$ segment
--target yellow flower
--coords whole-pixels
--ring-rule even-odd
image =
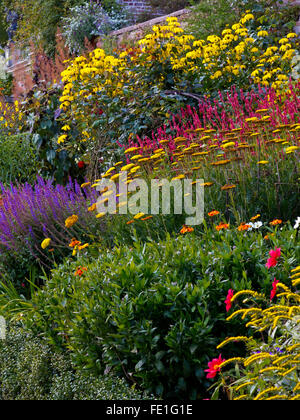
[[[49,238],[46,239],[42,242],[41,247],[42,249],[46,249],[50,244],[51,243],[51,239]]]
[[[137,214],[134,216],[135,221],[136,220],[137,220],[143,217],[144,215],[145,217],[145,214],[141,212]]]
[[[91,205],[88,209],[89,212],[91,212],[95,211],[97,206],[95,202],[94,204]]]
[[[81,186],[81,188],[84,188],[92,184],[90,182],[86,182],[87,183],[83,183]]]
[[[67,135],[65,134],[63,135],[62,135],[58,138],[57,143],[59,144],[64,143],[67,137]]]
[[[258,37],[264,37],[268,36],[268,32],[263,30],[261,32],[260,30],[257,34]]]
[[[235,143],[233,142],[229,142],[225,144],[221,147],[225,148],[235,146]]]
[[[65,226],[68,228],[72,227],[78,220],[78,216],[77,215],[73,215],[68,218],[67,218],[65,222]]]
[[[99,213],[96,217],[98,219],[103,217],[107,214],[104,212]]]
[[[291,153],[299,149],[299,146],[289,146],[291,147],[287,147],[285,151],[286,151],[287,154]]]

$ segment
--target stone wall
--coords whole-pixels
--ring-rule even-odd
[[[116,40],[118,45],[122,44],[123,40],[133,40],[142,38],[145,33],[155,25],[165,22],[166,18],[171,16],[176,17],[179,21],[183,22],[187,17],[191,11],[188,9],[182,9],[182,10],[172,13],[168,15],[161,16],[139,24],[128,27],[115,31],[111,32],[110,36],[113,36]],[[100,46],[102,43],[97,44]]]
[[[151,8],[147,0],[121,0],[121,4],[122,2],[133,14],[136,18],[141,14],[142,14],[151,10]]]

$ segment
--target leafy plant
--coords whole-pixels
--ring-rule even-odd
[[[77,165],[78,159],[74,150],[69,154],[66,150],[62,150],[57,141],[63,126],[58,118],[59,114],[59,99],[61,92],[60,86],[55,84],[46,88],[42,88],[34,90],[28,95],[25,101],[22,105],[22,111],[26,118],[23,130],[28,130],[31,135],[31,140],[34,147],[38,166],[37,171],[40,176],[47,177],[53,177],[55,181],[62,184],[67,182],[69,176],[76,177],[80,177],[81,172]],[[73,134],[76,136],[76,130]]]
[[[264,261],[269,245],[258,232],[227,232],[219,234],[215,228],[198,238],[192,234],[187,237],[171,238],[159,243],[152,242],[144,244],[136,240],[132,247],[117,247],[112,251],[103,251],[97,260],[81,258],[74,262],[66,261],[64,265],[53,271],[44,288],[35,294],[32,301],[32,309],[24,321],[36,334],[41,332],[48,341],[59,348],[66,347],[71,350],[74,363],[97,372],[109,369],[125,374],[126,378],[159,396],[182,398],[204,398],[209,382],[205,377],[204,370],[220,337],[239,335],[242,326],[236,322],[224,324],[226,313],[224,302],[229,289],[239,291],[252,286],[257,290],[270,290],[270,283]],[[274,241],[280,241],[286,260],[295,261],[296,245],[296,232],[285,228]],[[280,281],[286,281],[289,272],[281,268],[279,275]]]
[[[262,26],[271,33],[273,37],[279,39],[293,30],[299,14],[299,6],[296,5],[286,4],[281,1],[271,0],[265,0],[261,1],[255,0],[244,0],[240,1],[224,0],[213,1],[203,0],[196,4],[194,3],[192,11],[187,19],[189,32],[198,38],[204,39],[212,33],[220,35],[224,28],[230,28],[241,15],[247,10],[255,14],[257,19],[254,26]]]
[[[70,360],[69,353],[53,352],[51,348],[40,339],[34,336],[20,326],[10,327],[7,332],[5,340],[0,340],[0,400],[109,400],[114,399],[123,400],[132,399],[136,400],[153,398],[129,387],[125,381],[110,375],[99,377],[92,376],[81,371],[75,371]]]
[[[13,78],[12,74],[6,74],[5,77],[0,79],[0,89],[2,94],[6,96],[11,96],[12,94],[13,82]]]
[[[87,239],[90,231],[91,235],[99,230],[101,223],[93,218],[87,207],[95,201],[95,193],[87,189],[83,192],[78,183],[70,180],[67,186],[54,185],[52,181],[48,181],[38,178],[37,182],[32,186],[28,184],[5,187],[1,186],[0,222],[1,228],[1,251],[0,258],[2,269],[2,275],[8,274],[12,282],[19,286],[23,283],[25,288],[25,280],[28,275],[28,271],[34,267],[38,269],[40,264],[51,269],[55,262],[61,261],[70,251],[69,243],[80,234],[82,240]],[[75,215],[80,219],[76,225],[75,222],[66,225],[65,221]],[[46,238],[49,242],[44,246],[43,242]]]
[[[252,337],[230,337],[218,345],[219,350],[229,343],[241,341],[245,342],[248,352],[245,358],[236,357],[223,361],[218,367],[218,371],[221,371],[222,379],[221,385],[225,387],[230,398],[236,400],[300,400],[299,373],[300,336],[299,323],[300,310],[297,286],[300,282],[300,265],[291,271],[291,278],[295,291],[275,278],[273,282],[269,299],[250,290],[245,290],[233,295],[231,299],[232,305],[236,306],[237,302],[243,297],[244,307],[236,310],[228,317],[229,321],[237,315],[248,321],[246,327],[252,326]],[[228,366],[233,364],[240,365],[234,369],[228,370]]]
[[[166,25],[154,26],[151,33],[138,42],[141,47],[131,48],[108,57],[103,50],[98,48],[87,57],[78,57],[69,63],[69,67],[62,73],[64,88],[61,98],[62,119],[71,126],[73,124],[81,135],[80,141],[69,136],[63,138],[66,148],[80,150],[92,161],[91,169],[98,170],[99,156],[113,148],[115,143],[124,144],[133,135],[147,134],[151,136],[153,129],[163,125],[171,113],[185,104],[195,105],[198,101],[205,100],[204,95],[213,101],[218,99],[220,90],[228,93],[234,84],[238,92],[242,87],[247,91],[252,82],[258,91],[260,86],[271,87],[279,93],[288,89],[290,72],[292,71],[291,60],[295,54],[298,43],[296,34],[292,33],[277,45],[272,45],[273,39],[264,29],[252,30],[253,13],[246,13],[232,29],[224,30],[221,37],[212,35],[205,40],[199,40],[185,33],[175,17],[168,18]]]
[[[86,1],[85,3],[71,8],[68,16],[62,19],[62,35],[64,36],[66,44],[71,52],[72,53],[79,53],[84,48],[86,38],[90,41],[96,37],[102,36],[107,34],[111,31],[126,26],[127,18],[126,12],[115,4],[115,7],[112,3],[107,12],[103,4],[98,1],[94,2]]]
[[[1,135],[0,140],[0,182],[5,185],[17,182],[34,182],[36,178],[36,174],[38,163],[35,152],[35,149],[30,140],[30,136],[27,132],[23,134],[7,136]]]

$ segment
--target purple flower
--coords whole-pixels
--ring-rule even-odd
[[[3,200],[3,204],[0,208],[0,253],[5,255],[5,252],[15,251],[17,253],[22,252],[26,249],[37,258],[43,259],[46,255],[42,251],[40,245],[43,240],[49,236],[52,240],[53,247],[59,246],[60,250],[64,248],[68,249],[69,240],[74,237],[78,237],[83,241],[85,240],[84,235],[97,234],[95,231],[91,232],[89,226],[97,226],[94,215],[88,211],[88,207],[93,203],[97,201],[98,194],[95,190],[87,188],[83,191],[78,183],[70,179],[66,187],[59,185],[54,185],[52,181],[39,178],[34,186],[28,184],[5,187],[0,184],[0,191]],[[78,223],[70,229],[65,228],[65,221],[69,216],[77,213],[79,217]],[[39,257],[36,256],[40,253]]]

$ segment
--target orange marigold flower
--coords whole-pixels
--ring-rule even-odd
[[[223,223],[220,223],[217,227],[216,225],[216,230],[219,231],[223,229],[229,229],[229,226],[231,225],[221,222]]]
[[[243,223],[238,227],[238,231],[247,231],[250,227],[251,229],[251,225],[244,223]]]
[[[260,216],[262,215],[258,214],[257,215],[251,218],[250,220],[253,221],[257,220],[259,217],[260,219]]]
[[[135,220],[131,220],[126,223],[128,225],[129,225],[135,222]]]
[[[212,217],[220,214],[220,212],[215,210],[214,210],[208,213],[209,218],[210,217]]]
[[[282,220],[278,219],[276,219],[271,222],[270,223],[271,226],[274,226],[282,224]]]
[[[194,231],[194,228],[186,226],[187,225],[184,225],[181,230],[180,233],[183,234],[190,233]]]
[[[74,237],[69,245],[69,247],[73,248],[80,245],[81,243],[81,242],[77,240],[76,240]]]

